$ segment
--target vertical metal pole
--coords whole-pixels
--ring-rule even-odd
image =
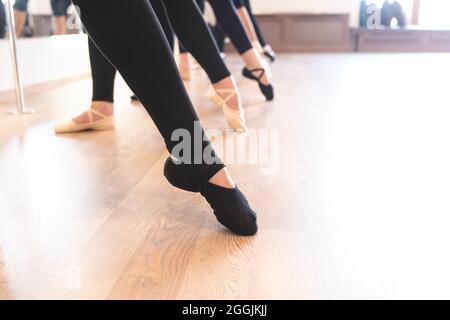
[[[25,105],[24,94],[19,70],[17,54],[17,46],[16,42],[17,38],[15,27],[15,21],[13,11],[13,6],[10,0],[6,0],[7,16],[10,45],[12,61],[13,73],[15,82],[16,92],[17,108],[17,112],[11,112],[14,114],[18,115],[31,114],[35,111],[25,109]]]

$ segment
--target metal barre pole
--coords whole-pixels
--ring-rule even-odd
[[[35,111],[25,109],[25,105],[24,94],[20,74],[18,63],[17,50],[17,46],[16,42],[17,38],[15,27],[15,21],[13,11],[13,6],[10,0],[6,0],[7,14],[7,19],[9,30],[9,36],[11,53],[12,61],[13,73],[15,82],[16,92],[17,107],[17,111],[11,113],[18,115],[31,114]]]

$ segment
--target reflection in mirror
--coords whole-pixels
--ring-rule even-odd
[[[26,114],[30,114],[34,112],[33,110],[26,110],[25,107],[24,96],[18,61],[16,38],[15,29],[15,25],[12,2],[10,0],[6,0],[6,4],[0,1],[1,5],[2,13],[2,18],[6,23],[6,27],[4,24],[2,28],[7,28],[9,41],[9,45],[12,63],[11,68],[12,66],[11,72],[13,76],[14,80],[16,101],[17,111],[10,111],[10,113],[17,115]],[[4,43],[7,41],[1,40],[0,47],[0,52],[2,52],[2,57],[4,50]],[[1,79],[0,84],[0,89],[4,86],[8,87],[8,83]],[[2,74],[6,74],[6,67],[2,68],[5,70]],[[2,33],[6,33],[4,29]],[[0,59],[3,61],[6,59]]]
[[[4,5],[2,0],[0,0],[0,39],[1,39],[5,38],[6,34],[6,14]]]
[[[0,108],[3,106],[9,110],[18,101],[17,108],[22,115],[29,106],[26,92],[34,89],[34,87],[42,84],[89,73],[89,60],[87,52],[87,39],[85,33],[81,34],[81,23],[71,2],[67,0],[0,0],[2,34],[5,38],[0,39]],[[49,35],[69,34],[71,36],[61,36],[49,37]],[[10,16],[15,23],[9,24],[8,20]],[[22,86],[25,91],[25,100],[23,96]],[[17,31],[17,42],[14,36]]]
[[[14,9],[14,16],[16,24],[16,31],[17,37],[44,37],[52,35],[59,35],[80,33],[79,23],[77,23],[76,12],[70,0],[12,0]]]

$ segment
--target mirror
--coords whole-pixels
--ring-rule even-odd
[[[11,66],[10,70],[14,82],[10,84],[2,79],[0,85],[8,89],[8,85],[15,89],[15,94],[17,110],[9,113],[18,114],[30,114],[34,111],[25,109],[24,95],[18,62],[17,45],[17,39],[14,27],[15,23],[13,11],[13,6],[10,0],[6,0],[6,2],[0,1],[0,19],[1,23],[0,27],[1,37],[0,50],[2,53],[6,51],[6,42],[3,38],[8,35],[11,60]],[[7,65],[3,66],[4,73],[1,73],[7,77]],[[2,63],[7,63],[5,59],[1,59]]]
[[[7,24],[6,19],[6,14],[4,5],[2,1],[3,0],[0,0],[0,39],[4,39],[6,35],[6,28]]]
[[[43,37],[54,35],[60,35],[80,33],[80,28],[76,16],[76,12],[70,0],[11,0],[13,4],[16,34],[18,38]]]
[[[24,106],[28,106],[26,93],[30,90],[35,90],[36,86],[55,81],[89,73],[89,60],[87,52],[87,40],[74,6],[70,0],[0,0],[0,104],[5,104],[9,110],[16,100],[18,114],[30,113]],[[25,87],[25,98],[23,91]]]

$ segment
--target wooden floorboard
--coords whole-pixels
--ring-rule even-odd
[[[284,54],[271,66],[277,93],[275,102],[265,103],[255,85],[239,76],[242,63],[234,54],[227,58],[241,90],[249,127],[275,136],[277,144],[270,144],[272,172],[268,175],[268,163],[234,163],[235,157],[227,153],[230,169],[239,186],[247,195],[259,217],[260,231],[256,237],[242,238],[230,234],[219,225],[201,196],[171,188],[161,173],[167,154],[158,132],[142,107],[129,102],[129,91],[119,78],[116,92],[117,130],[56,136],[52,132],[53,125],[82,111],[88,104],[90,96],[90,78],[83,77],[27,92],[27,103],[37,110],[33,116],[15,117],[4,113],[14,106],[0,98],[0,299],[66,298],[71,299],[283,299],[450,298],[450,232],[450,154],[448,146],[450,114],[447,76],[450,72],[450,55],[444,54]],[[207,78],[197,67],[187,88],[206,128],[224,130],[225,123],[220,109],[206,98]],[[219,151],[230,141],[243,136],[217,134],[211,138]]]

